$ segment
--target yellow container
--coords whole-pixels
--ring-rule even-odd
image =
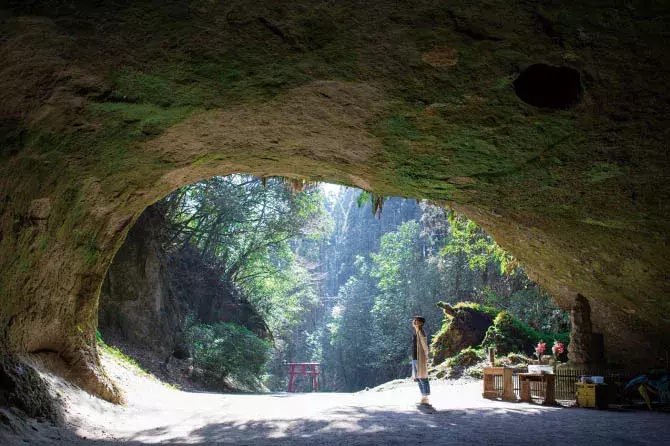
[[[577,404],[581,407],[602,409],[607,408],[607,403],[606,386],[601,384],[576,383],[576,396]]]

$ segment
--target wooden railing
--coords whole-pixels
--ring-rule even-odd
[[[645,372],[645,370],[632,368],[627,369],[603,367],[575,368],[558,368],[555,372],[555,397],[557,401],[572,402],[576,400],[576,384],[581,376],[603,376],[605,382],[608,386],[608,401],[613,403],[626,401],[625,386],[627,382]],[[486,367],[484,377],[484,397],[491,398],[503,398],[504,387],[503,382],[503,367]],[[514,394],[514,399],[521,398],[518,373],[528,372],[526,367],[518,368],[510,369],[512,374],[510,387],[512,390],[507,399],[513,400],[510,395]],[[530,390],[533,398],[540,398],[546,393],[545,382],[530,382]]]
[[[484,367],[484,384],[483,397],[485,398],[494,399],[499,397],[507,401],[515,401],[516,399],[513,388],[513,377],[514,369],[503,367]]]
[[[626,401],[625,386],[627,382],[645,372],[647,370],[632,368],[625,369],[619,368],[612,368],[604,366],[598,366],[586,368],[558,368],[556,371],[556,400],[575,401],[576,384],[581,376],[603,376],[608,389],[608,401],[613,403]]]

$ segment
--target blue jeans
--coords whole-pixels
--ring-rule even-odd
[[[419,387],[421,392],[422,396],[430,396],[430,386],[429,382],[427,378],[417,378]],[[418,373],[418,360],[412,360],[412,366],[413,376],[417,377]]]

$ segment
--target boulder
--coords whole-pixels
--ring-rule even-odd
[[[434,336],[431,346],[433,364],[438,365],[446,359],[455,355],[465,348],[478,346],[484,339],[488,328],[493,324],[493,320],[498,311],[494,309],[470,303],[460,303],[454,306],[440,301],[437,306],[443,309],[445,316],[441,330]]]

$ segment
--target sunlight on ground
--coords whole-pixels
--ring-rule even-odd
[[[421,411],[415,404],[419,396],[417,385],[409,380],[395,380],[377,388],[355,393],[310,393],[226,394],[185,392],[166,387],[129,367],[112,356],[103,354],[102,360],[107,373],[117,381],[130,397],[127,406],[116,406],[94,397],[52,375],[50,382],[60,394],[66,409],[66,422],[85,444],[89,441],[114,441],[147,444],[177,443],[181,444],[328,445],[392,445],[425,444],[455,445],[468,444],[640,444],[645,445],[670,444],[670,433],[666,430],[670,417],[666,414],[643,412],[623,412],[571,409],[485,400],[481,396],[481,382],[433,380],[433,412]],[[64,444],[81,444],[75,439]]]

